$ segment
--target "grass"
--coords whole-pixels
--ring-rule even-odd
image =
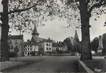
[[[85,61],[85,64],[91,69],[96,72],[98,71],[99,72],[106,72],[106,59],[95,59],[91,60]]]

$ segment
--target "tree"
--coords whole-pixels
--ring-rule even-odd
[[[79,5],[81,20],[81,25],[82,39],[82,49],[81,60],[87,60],[92,59],[91,51],[90,46],[90,40],[89,27],[90,27],[89,22],[91,15],[92,10],[97,7],[99,7],[105,4],[106,4],[106,0],[92,0],[94,1],[90,0],[79,0]],[[96,2],[92,5],[90,4],[89,6],[90,1],[91,2]],[[89,7],[90,5],[90,9]]]
[[[69,6],[73,4],[75,4],[76,5],[80,12],[81,25],[82,39],[82,43],[81,41],[82,46],[81,59],[82,60],[87,60],[92,59],[91,51],[90,42],[90,37],[89,28],[92,26],[89,24],[90,18],[92,15],[92,11],[96,8],[100,8],[101,6],[105,6],[106,4],[106,0],[67,0],[67,3],[65,3]],[[103,13],[103,10],[102,11]]]
[[[39,9],[41,8],[36,8],[36,6],[40,4],[37,0],[36,1],[32,0],[28,1],[26,0],[22,0],[16,1],[18,0],[13,1],[15,0],[10,0],[9,3],[9,12],[10,10],[9,15],[9,20],[10,32],[14,30],[19,31],[21,35],[22,34],[25,32],[26,32],[30,33],[32,30],[32,25],[37,25],[39,21],[38,20],[39,17],[41,16],[40,11]],[[31,31],[26,31],[29,30]]]
[[[103,35],[103,40],[102,38],[103,42],[103,52],[102,50],[103,55],[106,55],[106,33],[104,34]]]
[[[18,55],[19,49],[17,45],[14,49],[14,53],[15,53],[17,57]]]
[[[22,5],[24,6],[21,6],[22,8],[19,8],[19,9],[16,7],[13,6],[14,8],[12,8],[12,10],[9,10],[9,7],[8,6],[9,6],[9,2],[12,2],[13,1],[14,2],[15,0],[2,0],[2,5],[3,5],[3,12],[0,13],[1,17],[2,24],[1,27],[2,27],[2,32],[1,32],[1,48],[0,48],[0,61],[5,61],[5,60],[9,60],[9,49],[8,48],[9,17],[8,18],[9,14],[12,14],[12,13],[22,12],[22,11],[25,11],[28,10],[34,7],[36,7],[36,4],[33,4],[33,5],[31,4],[31,5],[29,5],[31,3],[27,2],[27,4],[23,4],[26,3],[26,2],[21,2],[22,0],[19,0],[19,3],[23,3]],[[24,1],[24,0],[23,0]],[[9,10],[9,11],[8,10]]]
[[[3,9],[3,13],[1,13],[2,26],[0,27],[2,27],[1,38],[1,42],[0,55],[0,61],[2,61],[9,60],[8,56],[9,52],[8,45],[8,32],[9,28],[8,21],[8,0],[2,0]]]
[[[91,43],[91,49],[95,51],[96,52],[97,52],[99,45],[99,40],[97,36],[96,39],[95,37]]]
[[[70,38],[66,38],[64,41],[64,42],[67,46],[68,50],[68,52],[70,52],[74,51],[73,45],[72,44]]]

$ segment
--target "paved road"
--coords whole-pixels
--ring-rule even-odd
[[[77,62],[77,61],[79,58],[78,57],[64,56],[43,56],[45,57],[41,57],[36,59],[36,57],[32,57],[32,58],[26,60],[33,61],[33,63],[29,65],[21,67],[15,68],[14,69],[5,71],[4,73],[62,73],[60,72],[65,73],[69,73],[73,72],[76,73],[78,69]],[[36,60],[39,60],[37,63]]]

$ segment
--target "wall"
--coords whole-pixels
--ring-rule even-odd
[[[8,44],[11,45],[13,48],[14,49],[17,45],[18,49],[18,54],[17,52],[18,56],[22,56],[23,54],[23,40],[19,39],[9,39],[11,40],[8,40],[12,42]],[[10,49],[11,49],[11,48],[10,47]]]

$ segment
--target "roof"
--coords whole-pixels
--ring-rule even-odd
[[[31,45],[31,41],[26,41],[28,42],[24,42],[24,46],[29,45]]]
[[[46,39],[41,38],[39,38],[43,40],[40,40],[39,44],[40,43],[48,42],[52,42],[54,41],[50,39]]]
[[[34,25],[34,29],[32,33],[32,35],[39,35],[39,33],[37,31],[36,25]]]
[[[32,41],[31,40],[31,45],[38,45],[39,43],[40,42]]]
[[[9,35],[8,38],[11,39],[23,39],[23,35]]]
[[[62,42],[59,42],[51,44],[54,46],[52,47],[64,47],[66,45]]]
[[[24,43],[24,46],[29,45],[38,45],[39,43],[34,41],[32,42],[33,41],[28,41]]]
[[[58,47],[58,44],[57,43],[53,43],[52,46],[54,47]]]

